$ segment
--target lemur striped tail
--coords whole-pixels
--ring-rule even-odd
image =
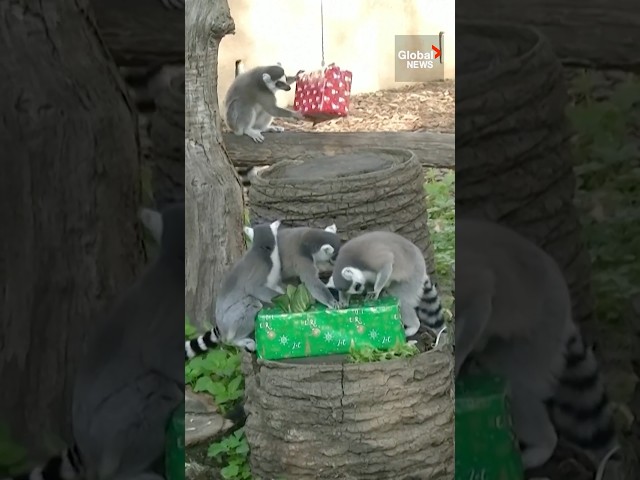
[[[77,447],[73,446],[62,453],[61,455],[50,458],[45,465],[35,468],[31,471],[5,480],[77,480],[83,477],[83,468],[79,451]]]
[[[616,445],[616,436],[610,404],[599,370],[596,359],[591,348],[586,347],[577,329],[568,339],[566,346],[566,359],[565,370],[559,381],[558,387],[550,405],[554,423],[559,435],[579,448],[592,455],[597,463]]]
[[[220,333],[216,325],[212,329],[193,339],[185,341],[185,360],[193,358],[206,352],[211,349],[220,345]]]
[[[421,296],[420,302],[416,308],[416,312],[421,323],[433,330],[440,330],[444,325],[444,314],[440,297],[435,286],[431,281],[431,279],[427,276],[423,286],[423,292]]]

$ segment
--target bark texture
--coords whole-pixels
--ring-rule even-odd
[[[163,7],[158,0],[90,0],[103,38],[118,65],[161,64],[184,60],[184,24],[180,21],[184,14],[183,10],[175,9],[171,10]]]
[[[568,98],[562,68],[547,40],[531,29],[523,27],[464,22],[457,40],[461,46],[457,81],[460,86],[456,103],[456,214],[463,216],[477,216],[499,221],[526,236],[542,247],[556,259],[564,272],[571,290],[575,319],[586,324],[593,316],[589,255],[583,244],[578,216],[573,203],[575,183],[569,140],[570,133],[565,115]]]
[[[640,14],[636,0],[617,0],[613,3],[609,0],[527,0],[516,2],[508,0],[489,0],[481,2],[465,2],[461,9],[468,18],[512,23],[523,22],[536,27],[549,37],[557,54],[563,63],[587,67],[604,68],[617,68],[637,72],[640,68],[640,59],[637,54],[637,47],[640,43]]]
[[[399,233],[416,244],[422,251],[427,261],[429,275],[435,276],[433,252],[427,221],[428,216],[424,188],[424,173],[420,163],[411,151],[399,149],[361,149],[359,153],[317,157],[295,160],[283,160],[258,175],[252,182],[249,192],[249,204],[251,221],[257,223],[281,219],[286,226],[313,226],[321,228],[336,222],[338,233],[344,241],[360,234],[366,230],[385,230]]]
[[[155,199],[159,204],[184,200],[184,177],[185,167],[183,137],[185,125],[185,107],[184,78],[179,79],[174,78],[170,88],[164,89],[156,100],[156,111],[151,120],[150,129],[150,138],[152,143],[150,160],[152,171],[152,183]]]
[[[92,323],[118,294],[130,285],[144,260],[136,213],[140,200],[140,174],[134,118],[118,78],[83,0],[48,2],[1,2],[0,67],[0,112],[0,143],[5,161],[0,179],[0,216],[5,234],[0,235],[0,313],[0,422],[7,422],[20,441],[26,442],[33,456],[50,453],[43,445],[49,435],[61,436],[68,441],[68,408],[75,367]]]
[[[180,65],[184,63],[184,11],[179,9],[170,10],[164,7],[159,0],[140,0],[133,2],[126,0],[91,0],[101,34],[118,67],[125,67],[129,72],[136,71],[147,73],[164,64]],[[154,203],[159,206],[169,202],[184,200],[184,153],[183,149],[184,121],[184,75],[180,72],[172,80],[172,84],[167,87],[156,83],[154,87],[155,114],[139,118],[140,146],[143,166],[151,178],[150,185]],[[151,87],[147,84],[147,94],[151,93]]]
[[[388,361],[363,364],[299,364],[284,362],[256,361],[254,357],[244,353],[243,363],[247,416],[245,433],[251,446],[251,467],[255,479],[289,478],[299,480],[368,480],[453,479],[454,461],[454,411],[451,351],[430,351],[407,360]]]
[[[227,1],[194,0],[185,3],[185,43],[186,47],[185,84],[185,148],[186,272],[185,298],[187,314],[195,325],[202,326],[206,322],[213,322],[213,304],[222,276],[232,262],[239,258],[245,248],[242,236],[243,196],[241,183],[227,155],[222,142],[221,123],[217,93],[217,68],[219,44],[224,35],[233,32],[234,28]]]

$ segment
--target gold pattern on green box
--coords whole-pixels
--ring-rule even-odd
[[[352,347],[357,348],[367,345],[382,350],[393,348],[398,342],[405,343],[406,339],[399,311],[397,298],[386,297],[373,301],[351,300],[349,308],[329,310],[324,305],[316,304],[307,311],[300,313],[283,313],[279,308],[262,309],[257,316],[255,334],[258,358],[273,360],[348,353]]]

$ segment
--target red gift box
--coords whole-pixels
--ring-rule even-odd
[[[352,71],[342,70],[334,64],[330,64],[323,70],[300,74],[296,82],[296,87],[294,103],[294,109],[300,112],[306,117],[314,119],[314,124],[319,122],[341,117],[348,116],[352,76]]]

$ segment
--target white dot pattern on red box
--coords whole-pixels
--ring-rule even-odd
[[[302,74],[297,81],[294,103],[294,109],[309,117],[316,115],[325,117],[332,116],[337,118],[347,116],[349,111],[349,104],[352,79],[352,72],[340,68],[332,64],[322,70]]]

